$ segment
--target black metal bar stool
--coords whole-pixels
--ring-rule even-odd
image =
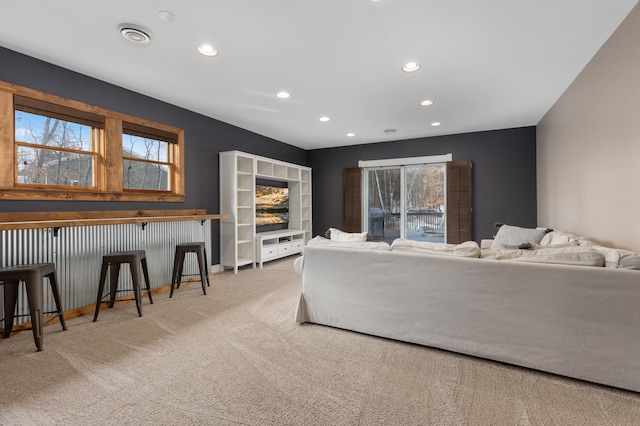
[[[205,244],[204,242],[188,242],[186,243],[181,243],[176,245],[170,295],[171,299],[175,288],[179,288],[181,283],[181,278],[184,276],[193,276],[199,274],[183,274],[183,266],[186,253],[196,253],[199,266],[199,273],[201,280],[203,292],[206,296],[206,286],[210,286],[208,274],[207,259]]]
[[[140,277],[140,266],[141,264],[146,286],[146,291],[151,304],[153,304],[146,259],[146,255],[144,250],[135,250],[109,253],[103,256],[101,272],[95,312],[93,321],[97,320],[102,300],[107,295],[103,295],[107,271],[109,268],[110,276],[109,309],[114,306],[116,299],[116,293],[120,292],[131,291],[131,289],[117,290],[120,268],[121,264],[128,263],[130,267],[132,278],[134,298],[124,300],[135,300],[139,316],[142,316],[141,302]]]
[[[15,315],[19,282],[25,283],[33,333],[35,343],[38,351],[42,351],[43,343],[43,318],[45,314],[56,313],[60,321],[63,330],[67,330],[60,299],[54,263],[35,264],[0,267],[0,281],[4,288],[4,337],[8,338],[13,330],[13,324],[15,317],[24,315]],[[48,278],[56,306],[56,311],[44,311],[44,298],[43,281],[44,277]]]

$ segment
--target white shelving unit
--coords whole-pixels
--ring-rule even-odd
[[[255,191],[256,177],[286,182],[289,189],[289,229],[280,231],[273,231],[273,233],[289,233],[282,238],[290,238],[303,246],[312,237],[311,202],[311,168],[238,151],[220,152],[220,213],[228,215],[230,219],[220,220],[221,240],[221,264],[223,268],[233,268],[237,274],[239,267],[250,264],[254,267],[258,261],[261,267],[263,261],[285,256],[284,254],[266,259],[262,251],[264,241],[268,246],[273,240],[265,233],[256,234],[255,213]]]

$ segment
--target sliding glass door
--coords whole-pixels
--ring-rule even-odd
[[[375,168],[373,169],[365,169],[365,186],[368,186],[366,200],[368,224],[368,231],[371,238],[377,241],[386,241],[390,243],[396,238],[401,237],[401,209],[402,203],[401,190],[402,186],[401,172],[401,168]]]
[[[445,242],[445,163],[431,163],[409,165],[365,168],[364,203],[366,207],[365,218],[365,228],[374,240],[392,242],[396,237],[420,241]]]

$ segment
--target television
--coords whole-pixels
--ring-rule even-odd
[[[256,232],[262,232],[288,229],[289,217],[289,196],[287,182],[273,181],[260,179],[256,180],[255,193],[256,215],[255,213],[256,225]]]

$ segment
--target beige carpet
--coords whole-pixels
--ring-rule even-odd
[[[628,392],[442,351],[310,324],[298,325],[292,322],[302,280],[292,272],[293,258],[267,263],[263,269],[245,269],[236,275],[230,272],[216,274],[207,296],[202,295],[199,282],[180,288],[170,300],[167,293],[157,295],[154,306],[145,301],[142,318],[138,318],[133,303],[103,309],[96,324],[89,315],[68,321],[68,330],[63,332],[57,324],[45,327],[44,352],[36,353],[30,333],[22,333],[0,341],[0,425],[92,424],[207,425],[634,425],[640,424],[640,394]]]

